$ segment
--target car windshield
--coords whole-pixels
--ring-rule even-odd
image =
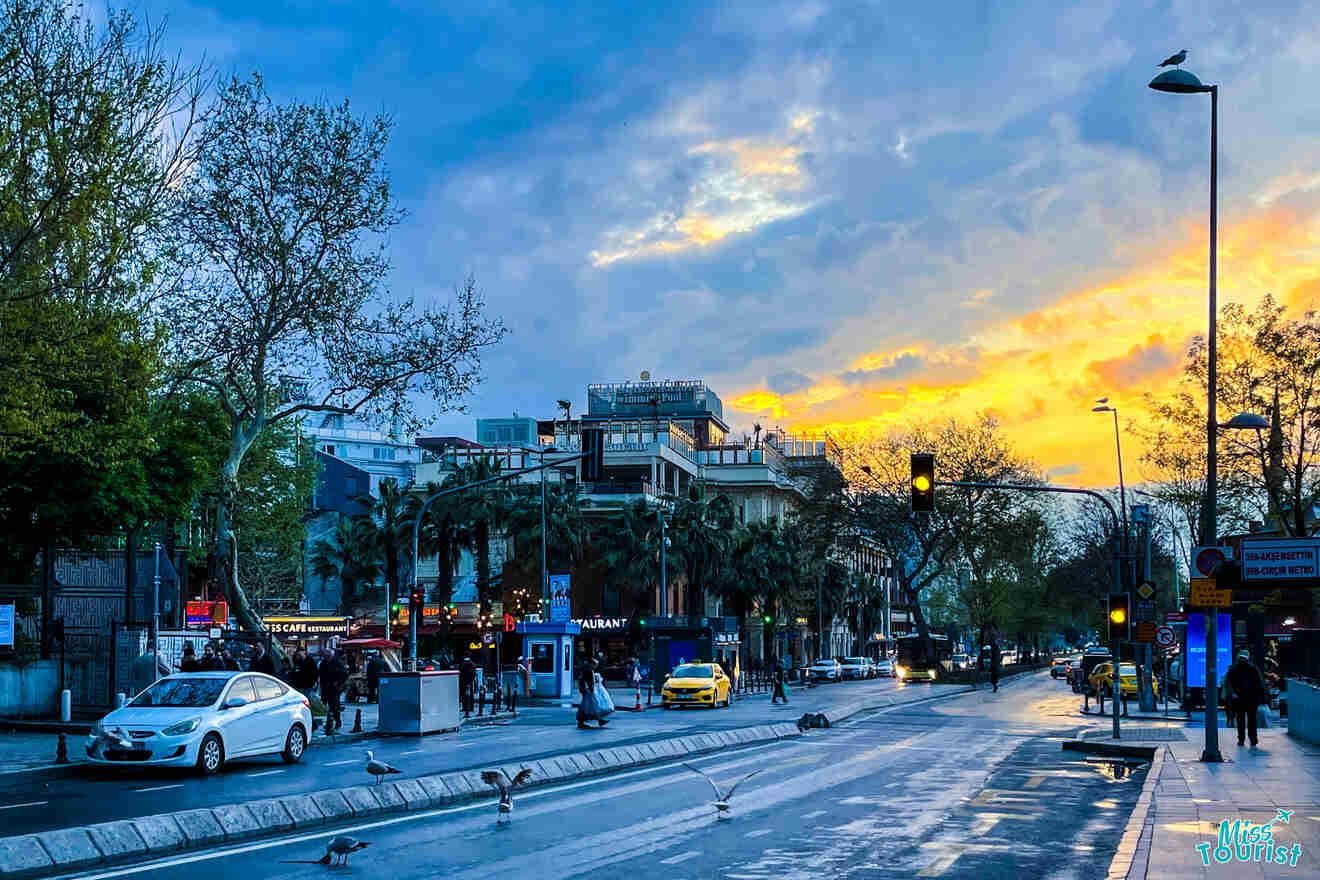
[[[689,665],[683,665],[676,668],[673,673],[673,677],[678,678],[713,678],[713,668],[709,666]]]
[[[852,665],[863,665],[866,661],[862,658],[845,658],[843,662]]]
[[[199,708],[209,706],[215,703],[228,680],[224,678],[181,678],[161,680],[136,697],[129,705],[137,708],[156,707],[168,707]]]
[[[1120,664],[1120,676],[1136,676],[1136,670],[1133,665],[1125,664]]]

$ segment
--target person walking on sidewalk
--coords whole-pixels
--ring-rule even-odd
[[[348,669],[335,650],[330,649],[319,667],[319,680],[322,702],[326,705],[327,714],[325,732],[329,734],[342,727],[342,710],[341,693],[348,680]]]
[[[252,659],[249,662],[248,671],[264,673],[275,677],[276,671],[273,660],[266,651],[265,644],[261,642],[257,642],[254,646]]]
[[[992,685],[992,692],[997,692],[999,679],[1000,654],[997,643],[992,643],[990,654],[990,681]],[[1101,710],[1103,713],[1103,704]]]
[[[1249,737],[1252,748],[1258,746],[1257,707],[1266,702],[1266,690],[1260,670],[1251,662],[1249,652],[1241,650],[1226,676],[1226,682],[1231,686],[1234,696],[1239,746],[1244,746],[1244,737]]]
[[[300,647],[294,654],[291,685],[305,696],[311,696],[318,684],[319,674],[317,663]]]
[[[772,699],[772,704],[779,702],[781,700],[786,704],[789,702],[785,677],[785,671],[782,665],[776,664],[774,675],[774,685]]]
[[[472,713],[475,696],[474,694],[476,679],[476,666],[469,655],[464,655],[461,660],[459,672],[459,684],[462,710],[466,716]]]
[[[203,670],[195,655],[195,650],[192,643],[185,643],[183,647],[183,654],[180,666],[180,672],[198,672]]]

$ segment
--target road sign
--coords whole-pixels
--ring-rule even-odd
[[[1157,627],[1155,638],[1155,643],[1162,647],[1166,647],[1171,646],[1174,642],[1176,637],[1173,628],[1166,625]]]
[[[1232,559],[1232,548],[1213,546],[1200,546],[1194,548],[1192,556],[1194,569],[1201,577],[1211,577],[1219,563]]]
[[[1217,590],[1215,578],[1205,577],[1207,578],[1191,578],[1188,603],[1193,606],[1204,607],[1227,607],[1232,605],[1232,590]]]
[[[0,605],[0,646],[14,647],[15,642],[15,610],[16,606],[13,602]]]
[[[1165,617],[1165,623],[1186,623],[1187,619],[1187,612],[1182,612],[1166,612]]]
[[[1142,599],[1150,599],[1154,597],[1156,592],[1150,583],[1143,582],[1137,589],[1138,596]]]
[[[1248,580],[1312,579],[1320,575],[1320,538],[1243,541],[1242,551],[1242,578]]]
[[[1156,624],[1149,621],[1137,623],[1133,637],[1133,642],[1146,643],[1154,642],[1156,637]]]
[[[571,576],[567,574],[550,574],[549,579],[549,587],[551,594],[549,617],[549,622],[568,622],[571,618]]]

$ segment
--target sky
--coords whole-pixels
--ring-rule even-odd
[[[1320,299],[1320,18],[1305,2],[985,3],[906,4],[802,2],[618,4],[603,3],[169,2],[138,0],[139,12],[167,19],[167,41],[190,59],[205,55],[224,76],[260,70],[277,101],[347,98],[360,114],[388,113],[395,123],[387,159],[395,193],[408,215],[390,237],[390,293],[440,301],[470,272],[511,334],[484,359],[486,379],[463,413],[439,414],[430,432],[473,436],[475,416],[553,416],[559,397],[584,410],[588,382],[701,377],[720,394],[735,432],[760,424],[801,433],[886,430],[901,423],[993,411],[1017,447],[1060,483],[1090,486],[1115,483],[1112,423],[1089,408],[1106,395],[1126,423],[1142,419],[1142,393],[1167,393],[1193,334],[1205,331],[1208,223],[1209,97],[1160,94],[1145,87],[1163,58],[1186,47],[1186,69],[1220,86],[1219,297],[1253,306],[1266,292],[1300,310]],[[1128,479],[1141,479],[1136,437],[1124,436]]]

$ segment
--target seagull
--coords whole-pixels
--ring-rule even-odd
[[[134,750],[134,745],[130,739],[126,736],[121,728],[116,728],[112,729],[103,729],[100,733],[98,739],[103,749],[110,748],[129,751]]]
[[[402,771],[384,762],[375,760],[373,751],[369,750],[366,752],[367,760],[365,768],[368,773],[376,777],[376,784],[379,784],[385,775],[394,774],[401,774]]]
[[[717,816],[722,817],[730,810],[729,801],[737,787],[750,778],[763,771],[764,767],[744,776],[730,786],[727,792],[722,792],[713,778],[703,771],[683,761],[686,768],[705,777],[715,791],[716,800],[713,804],[717,811]]]
[[[1172,66],[1178,66],[1186,60],[1187,54],[1187,50],[1183,49],[1166,59],[1158,65],[1159,67]]]
[[[482,781],[499,791],[498,815],[497,822],[506,817],[510,817],[513,810],[512,790],[524,784],[532,777],[532,769],[523,767],[517,775],[512,778],[503,770],[490,770],[482,771],[481,776]]]
[[[334,864],[347,866],[349,855],[352,851],[363,849],[369,846],[369,842],[360,841],[348,836],[336,836],[329,841],[326,846],[326,854],[316,863],[326,865],[332,864],[332,856],[337,859],[342,859]]]

